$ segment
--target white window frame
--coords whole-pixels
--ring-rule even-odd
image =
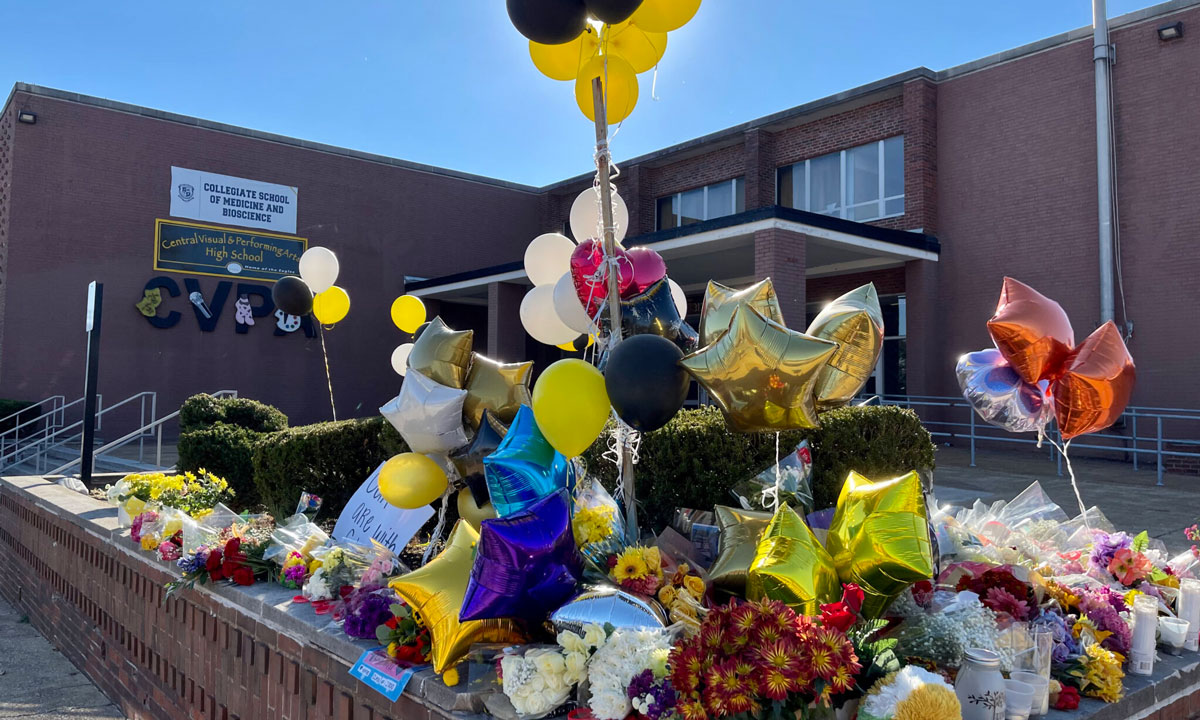
[[[699,189],[703,191],[702,197],[703,217],[701,222],[738,213],[737,206],[738,193],[740,188],[744,193],[744,178],[737,177],[712,183],[699,188],[692,188],[655,199],[655,229],[674,229],[672,228],[660,228],[660,221],[659,202],[666,197],[671,197],[672,211],[677,220],[681,220],[681,202],[682,194]],[[709,188],[722,185],[733,183],[733,191],[731,197],[732,204],[729,212],[721,215],[714,216],[710,214],[708,204]],[[681,223],[672,227],[682,227]]]
[[[893,138],[886,138],[866,145],[876,145],[878,154],[878,199],[851,205],[847,168],[848,152],[865,146],[858,146],[838,151],[840,166],[839,206],[837,212],[828,214],[832,216],[863,222],[868,222],[903,216],[905,211],[897,213],[885,213],[888,201],[901,200],[905,199],[905,193],[889,196],[885,195],[886,180],[885,151],[884,143]],[[812,190],[810,161],[836,154],[828,154],[804,160],[791,165],[793,178],[803,166],[804,180],[803,206],[796,209],[826,214],[818,210],[810,210],[809,206]],[[857,208],[868,207],[873,204],[877,205],[877,215],[854,220],[852,211]],[[779,194],[778,172],[776,178],[776,204],[782,204]],[[903,144],[903,135],[898,136]],[[902,143],[902,161],[904,156]]]

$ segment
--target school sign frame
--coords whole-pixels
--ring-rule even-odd
[[[286,275],[298,275],[299,258],[307,248],[307,238],[257,231],[252,231],[158,218],[155,223],[154,244],[154,270],[226,278],[238,278],[274,281]]]

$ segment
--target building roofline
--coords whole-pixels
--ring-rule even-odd
[[[113,100],[16,81],[4,105],[4,109],[8,108],[16,94],[20,92],[51,99],[75,103],[203,129],[256,139],[349,158],[402,168],[408,170],[534,194],[542,191],[537,187],[508,181],[326,144],[165,111]]]

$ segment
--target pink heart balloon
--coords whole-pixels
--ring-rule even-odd
[[[626,251],[626,256],[632,265],[633,271],[632,282],[628,290],[622,292],[622,298],[627,299],[643,293],[656,283],[667,276],[667,269],[663,258],[655,251],[646,247],[636,247]]]
[[[601,268],[604,263],[603,243],[596,240],[587,240],[577,245],[570,258],[570,272],[579,299],[590,317],[594,317],[607,297],[607,275]],[[616,254],[620,268],[618,276],[620,295],[624,298],[634,279],[634,272],[626,251],[617,247]]]

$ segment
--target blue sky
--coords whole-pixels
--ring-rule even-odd
[[[271,1],[140,2],[76,0],[52,2],[0,2],[0,25],[11,29],[0,46],[0,85],[23,81],[539,186],[589,170],[593,128],[575,106],[572,85],[541,77],[529,60],[526,42],[509,23],[502,0]],[[705,0],[693,22],[672,34],[657,76],[657,101],[651,97],[652,72],[641,75],[641,100],[612,143],[618,161],[922,65],[941,69],[1091,23],[1089,0],[1009,0],[1003,2],[844,0]],[[1149,5],[1145,0],[1109,0],[1110,17]]]

